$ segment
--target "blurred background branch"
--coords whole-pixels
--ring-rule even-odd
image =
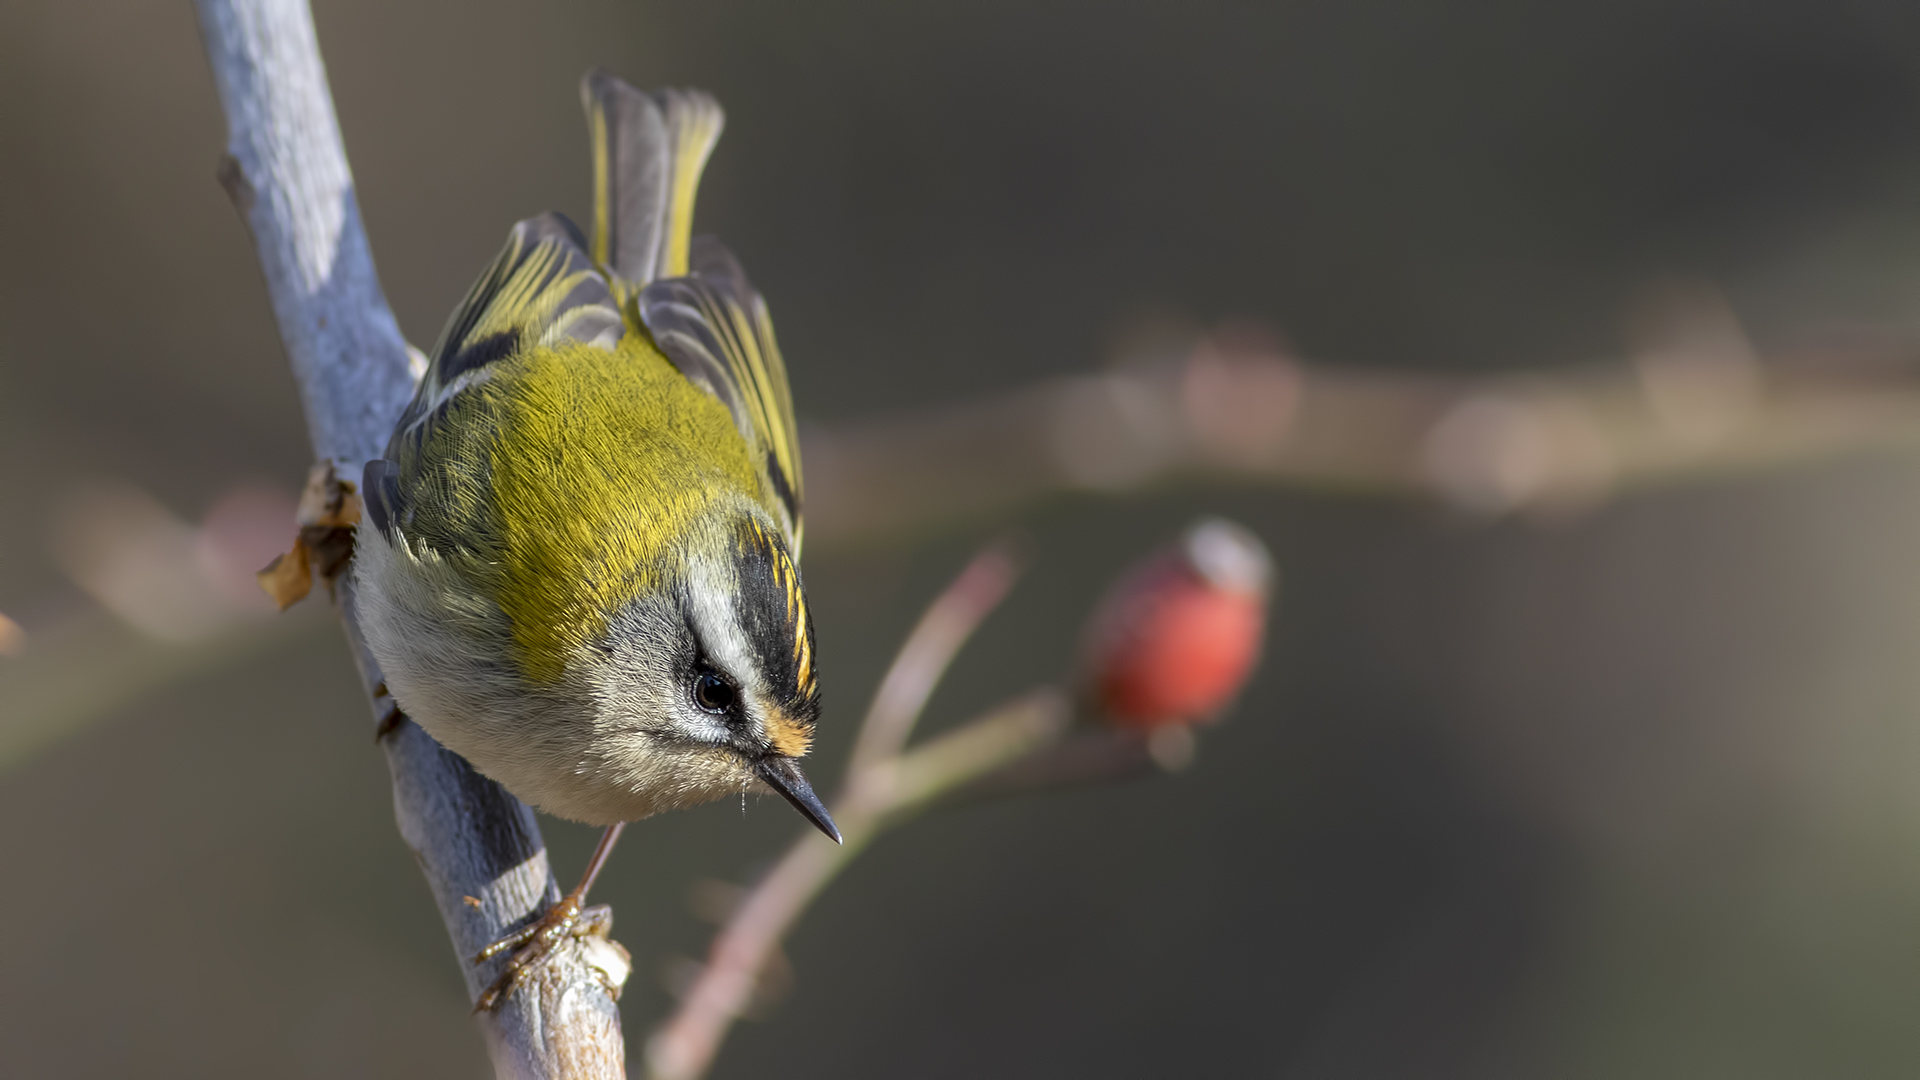
[[[1070,493],[1121,494],[1198,481],[1435,500],[1477,514],[1576,512],[1622,492],[1785,468],[1864,449],[1920,446],[1920,351],[1906,344],[1861,344],[1759,359],[1720,293],[1704,284],[1681,282],[1652,289],[1632,318],[1633,354],[1622,363],[1491,376],[1453,377],[1312,364],[1295,358],[1266,327],[1242,323],[1124,356],[1106,373],[1047,380],[998,399],[806,430],[810,537],[823,544],[855,544],[1006,514],[1047,497]]]
[[[1122,356],[1105,372],[1041,382],[998,398],[870,420],[804,425],[811,541],[818,549],[857,548],[1009,516],[1054,497],[1142,495],[1184,483],[1334,492],[1363,498],[1420,500],[1482,517],[1510,514],[1555,520],[1640,491],[1729,481],[1860,453],[1920,448],[1920,348],[1891,338],[1758,358],[1719,292],[1701,283],[1671,283],[1650,291],[1631,323],[1635,352],[1614,365],[1458,378],[1315,364],[1294,358],[1269,328],[1238,322]],[[56,521],[62,567],[89,594],[141,632],[65,631],[14,647],[31,658],[15,667],[58,669],[103,649],[129,658],[118,678],[145,687],[165,684],[242,656],[265,612],[244,569],[284,542],[269,523],[285,520],[291,494],[253,487],[237,488],[209,514],[201,540],[139,490],[120,484],[83,491],[64,505]],[[101,696],[101,685],[48,677],[0,684],[0,729],[0,766],[83,726],[127,695]],[[146,638],[197,641],[192,654],[148,647]],[[153,595],[156,581],[196,596],[190,601]],[[885,722],[862,727],[876,739],[906,735]],[[188,567],[187,573],[140,574],[147,565]],[[992,575],[1010,572],[1013,555],[1007,548]],[[219,588],[192,585],[204,571]]]

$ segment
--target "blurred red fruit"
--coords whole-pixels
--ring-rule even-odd
[[[1090,623],[1086,654],[1088,689],[1102,718],[1117,727],[1144,730],[1213,719],[1237,696],[1259,658],[1273,573],[1271,561],[1262,542],[1244,528],[1219,519],[1207,519],[1191,527],[1176,544],[1132,570],[1109,591]]]

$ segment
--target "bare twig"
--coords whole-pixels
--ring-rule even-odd
[[[1152,734],[1103,728],[1085,731],[953,787],[944,801],[950,803],[1002,798],[1022,793],[1130,779],[1184,767],[1192,752],[1192,734],[1184,727],[1171,727]]]
[[[887,762],[880,763],[849,799],[850,808],[891,824],[920,809],[964,783],[1015,762],[1058,738],[1072,714],[1065,695],[1054,688],[1043,688],[989,712]]]
[[[1020,758],[1059,735],[1069,718],[1065,696],[1054,690],[1042,690],[1006,704],[909,753],[884,759],[851,779],[846,797],[832,810],[845,842],[839,845],[816,833],[803,835],[735,911],[714,942],[709,959],[675,1013],[650,1037],[646,1051],[648,1075],[656,1080],[691,1080],[705,1074],[730,1025],[748,1006],[759,978],[788,930],[822,888],[890,823],[933,801],[954,786]]]
[[[282,339],[302,395],[315,454],[350,479],[380,450],[414,386],[409,352],[380,290],[360,216],[306,0],[197,0],[202,32],[229,128],[228,156],[220,176],[251,230]],[[532,811],[406,721],[385,737],[400,831],[420,859],[474,998],[492,982],[500,963],[475,968],[465,960],[507,930],[529,920],[560,897]],[[626,973],[624,956],[601,939],[583,939],[557,956],[481,1022],[498,1075],[505,1077],[616,1077],[624,1075],[624,1049],[612,994]],[[356,629],[350,576],[340,581],[340,612],[377,721],[386,721],[396,709]]]
[[[651,1037],[646,1050],[649,1075],[664,1080],[687,1080],[704,1074],[732,1022],[748,1008],[759,979],[788,929],[825,884],[877,834],[888,818],[906,814],[967,779],[998,768],[1034,750],[1064,727],[1068,713],[1063,695],[1051,690],[1035,693],[984,715],[908,754],[900,751],[936,686],[959,649],[1009,591],[1019,568],[1010,542],[1002,540],[979,553],[927,608],[883,677],[860,730],[834,817],[844,840],[839,846],[817,834],[804,835],[736,910],[716,938],[709,959],[676,1011]]]
[[[907,740],[928,699],[959,649],[1010,590],[1019,569],[1011,541],[1001,541],[980,552],[951,584],[930,605],[904,643],[880,683],[862,725],[848,768],[848,776],[858,775],[880,761],[896,755]]]

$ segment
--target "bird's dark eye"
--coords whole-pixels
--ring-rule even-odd
[[[736,690],[724,676],[712,671],[697,673],[693,682],[692,693],[695,704],[705,711],[712,713],[725,713],[732,707],[736,699]]]

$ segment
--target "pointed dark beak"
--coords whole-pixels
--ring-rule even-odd
[[[755,763],[754,770],[757,776],[781,795],[822,832],[837,843],[842,843],[842,837],[826,808],[814,792],[805,776],[791,759],[783,757],[766,757]]]

